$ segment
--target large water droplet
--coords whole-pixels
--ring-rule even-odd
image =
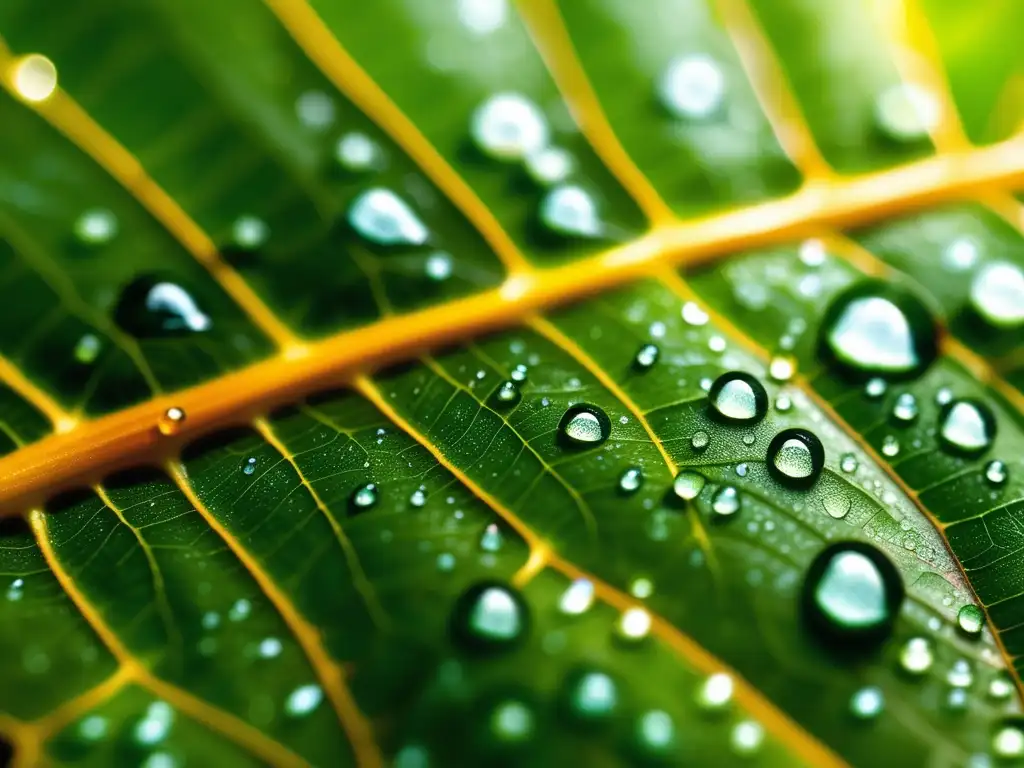
[[[740,510],[741,504],[738,490],[732,486],[726,486],[719,489],[714,495],[712,499],[712,510],[719,519],[727,519],[732,517]]]
[[[673,492],[680,499],[684,501],[689,501],[696,498],[704,487],[706,483],[705,477],[697,472],[685,470],[679,473],[675,478],[673,484]]]
[[[894,377],[909,377],[918,374],[933,361],[938,351],[934,323],[926,306],[915,295],[875,282],[866,282],[847,289],[835,298],[827,311],[822,325],[819,342],[822,352],[827,359],[851,375],[865,378],[875,375]]]
[[[548,127],[544,116],[536,105],[523,95],[516,93],[499,93],[493,95],[476,109],[472,117],[471,130],[473,141],[484,154],[495,159],[506,161],[517,161],[539,152],[546,147],[549,137]]]
[[[633,493],[639,489],[643,482],[643,473],[641,467],[628,467],[620,476],[618,484],[619,489],[622,493],[627,494]]]
[[[719,65],[709,56],[702,54],[693,54],[674,59],[670,62],[659,83],[658,90],[661,102],[670,113],[677,117],[687,119],[699,119],[708,117],[719,109],[725,93],[725,78]]]
[[[360,486],[353,491],[350,497],[350,514],[357,514],[367,510],[376,505],[379,499],[379,493],[376,484],[372,483],[367,483]]]
[[[565,236],[590,238],[599,236],[602,231],[602,224],[598,215],[596,203],[590,194],[580,187],[573,185],[560,185],[545,193],[540,205],[540,222],[553,232]]]
[[[973,309],[989,324],[998,328],[1017,328],[1024,324],[1024,272],[1017,265],[1006,262],[995,262],[984,265],[977,273],[971,285],[970,298]]]
[[[851,498],[840,492],[826,494],[822,500],[823,506],[828,515],[834,519],[842,519],[846,517],[852,506]]]
[[[959,609],[957,617],[958,626],[961,632],[968,637],[975,638],[979,637],[981,634],[985,618],[983,611],[979,606],[972,604],[966,604]]]
[[[709,400],[711,407],[711,414],[719,420],[727,423],[740,424],[749,424],[761,420],[768,411],[768,396],[762,384],[752,375],[737,371],[732,371],[721,375],[714,381],[709,392]]]
[[[995,734],[992,741],[992,751],[998,758],[1007,759],[1019,758],[1024,755],[1024,731],[1017,725],[1006,725],[998,730]]]
[[[977,400],[964,398],[954,400],[942,407],[939,416],[939,437],[944,446],[953,452],[969,456],[980,454],[989,448],[996,434],[996,424],[994,416],[988,406]]]
[[[782,431],[773,438],[767,450],[767,466],[773,477],[781,483],[791,487],[804,488],[813,484],[820,475],[824,465],[824,450],[820,440],[812,433],[802,428],[791,428]]]
[[[568,444],[580,446],[591,446],[599,444],[609,437],[611,427],[610,420],[602,409],[596,406],[588,404],[577,404],[567,409],[559,424],[559,432]]]
[[[904,588],[898,572],[892,562],[873,546],[862,542],[839,542],[829,546],[816,557],[809,570],[804,584],[803,597],[805,616],[812,627],[829,641],[846,646],[848,650],[868,650],[888,636],[904,596]]]
[[[463,646],[473,650],[488,651],[508,649],[522,639],[527,634],[529,618],[527,606],[520,593],[510,586],[500,582],[488,581],[475,585],[462,594],[456,602],[450,621],[450,628],[454,639]]]
[[[428,240],[428,230],[411,208],[392,191],[382,188],[374,188],[362,192],[352,203],[348,212],[348,220],[353,229],[367,241],[386,246],[411,245],[422,245]]]
[[[212,326],[210,318],[200,310],[194,298],[181,285],[149,277],[141,277],[129,284],[122,293],[114,312],[115,322],[128,333],[139,338],[174,336],[208,331]]]

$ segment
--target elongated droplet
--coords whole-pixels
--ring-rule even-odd
[[[957,399],[942,407],[939,416],[939,436],[943,445],[952,452],[970,456],[980,454],[989,448],[996,434],[996,422],[991,410],[983,402],[972,399]]]
[[[769,445],[767,453],[768,468],[773,477],[781,483],[790,487],[803,488],[810,486],[821,474],[824,464],[824,450],[820,440],[812,433],[802,428],[793,428],[784,430],[775,436]]]
[[[504,538],[500,529],[496,523],[491,523],[486,528],[480,539],[480,547],[483,551],[490,552],[498,552],[502,547],[504,542]]]
[[[547,123],[539,108],[526,97],[518,93],[507,92],[493,95],[478,107],[472,116],[471,133],[474,142],[485,155],[501,161],[518,161],[540,152],[548,144],[549,134]]]
[[[839,542],[829,546],[815,558],[806,576],[803,593],[804,610],[807,621],[826,641],[850,651],[868,651],[888,636],[904,596],[904,588],[898,572],[892,562],[876,548],[863,542]]]
[[[727,519],[733,517],[740,509],[741,504],[739,494],[736,488],[731,486],[725,486],[718,490],[714,495],[712,499],[712,509],[716,516],[721,519]]]
[[[570,615],[580,615],[586,612],[593,603],[595,591],[593,583],[586,579],[580,578],[573,581],[560,598],[559,607],[561,612]]]
[[[826,359],[850,375],[866,378],[877,375],[892,377],[907,377],[917,375],[936,358],[937,342],[934,322],[926,306],[914,294],[872,281],[857,285],[838,295],[827,310],[821,329],[819,346]]]
[[[494,406],[500,408],[509,408],[517,404],[521,398],[521,394],[518,386],[514,381],[508,380],[499,385],[493,394],[492,399]]]
[[[213,326],[210,318],[200,310],[194,298],[181,285],[147,276],[137,279],[127,286],[121,295],[114,313],[115,322],[128,333],[138,338],[151,338],[177,336],[208,331]]]
[[[591,446],[599,444],[608,438],[611,426],[610,421],[604,411],[599,407],[588,404],[576,404],[567,410],[560,421],[559,430],[565,441],[572,445],[583,446]]]
[[[551,231],[564,236],[592,238],[601,235],[602,227],[595,202],[590,194],[580,187],[573,185],[561,185],[548,191],[543,198],[540,207],[540,220]]]
[[[978,270],[970,288],[970,298],[972,306],[981,318],[994,327],[1004,329],[1018,328],[1024,324],[1024,273],[1019,266],[1008,262],[995,262],[987,264]]]
[[[957,619],[958,626],[961,632],[968,637],[976,638],[980,636],[984,623],[984,614],[979,606],[972,604],[966,604],[959,609]]]
[[[527,605],[518,591],[506,584],[494,581],[485,581],[475,585],[462,594],[456,602],[450,620],[450,628],[454,639],[466,649],[481,651],[495,651],[508,649],[524,638],[528,630],[529,615]]]
[[[914,676],[921,676],[931,669],[934,659],[931,643],[926,637],[914,637],[907,640],[901,649],[899,659],[900,665],[905,672]]]
[[[714,381],[709,392],[709,400],[712,415],[722,422],[737,424],[749,424],[762,420],[768,410],[768,396],[762,384],[752,375],[737,371],[733,371],[721,375]]]
[[[639,489],[643,483],[643,473],[641,467],[628,467],[620,476],[618,486],[620,491],[625,494],[629,494],[633,493]]]
[[[407,245],[412,246],[424,244],[428,238],[428,230],[411,208],[392,191],[382,188],[374,188],[361,193],[352,203],[348,212],[349,223],[356,232],[370,242],[387,246]]]
[[[906,423],[911,423],[916,419],[919,413],[918,403],[915,397],[912,393],[901,393],[895,401],[892,413],[894,419],[899,422]]]
[[[696,472],[686,470],[679,473],[676,477],[673,484],[673,491],[678,498],[684,501],[689,501],[697,497],[706,484],[706,480],[704,476]]]
[[[660,355],[660,351],[656,344],[647,343],[640,347],[634,359],[634,367],[640,370],[646,370],[654,366]]]
[[[379,498],[379,493],[376,484],[372,483],[367,483],[356,488],[350,497],[350,514],[357,514],[367,510],[375,506]]]
[[[1005,463],[1001,460],[996,459],[991,461],[986,464],[984,472],[986,480],[991,484],[995,486],[1000,486],[1006,483],[1008,476],[1008,469]]]

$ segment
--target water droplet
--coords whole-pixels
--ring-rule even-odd
[[[953,400],[953,391],[948,387],[942,387],[936,391],[935,398],[935,403],[941,406],[945,405]]]
[[[540,221],[553,232],[565,236],[588,237],[598,237],[602,231],[602,224],[598,215],[596,204],[591,195],[579,186],[571,185],[558,185],[545,194],[540,205]]]
[[[999,758],[1009,759],[1024,756],[1024,732],[1018,726],[1008,725],[999,729],[994,735],[992,743],[992,751]]]
[[[786,355],[778,355],[772,357],[769,362],[768,370],[768,374],[771,379],[777,382],[786,382],[794,377],[796,369],[796,362],[794,358]]]
[[[335,103],[328,94],[315,90],[305,92],[298,97],[295,107],[297,116],[302,124],[306,127],[317,132],[321,132],[327,129],[334,123],[336,115]]]
[[[639,599],[645,599],[649,597],[653,594],[654,586],[653,582],[649,579],[645,577],[639,577],[632,580],[629,587],[630,594]]]
[[[956,399],[942,407],[939,416],[939,437],[944,446],[953,452],[969,456],[980,454],[990,447],[996,432],[996,422],[991,410],[982,402],[972,399]]]
[[[306,684],[297,688],[290,693],[285,702],[285,711],[289,716],[298,717],[308,714],[316,709],[323,699],[323,692],[320,686],[316,684]]]
[[[409,503],[416,508],[421,508],[426,504],[427,498],[426,492],[421,487],[412,492],[409,499]]]
[[[594,599],[594,586],[589,580],[580,578],[573,581],[560,598],[559,607],[562,612],[569,615],[580,615],[586,612],[592,604]]]
[[[680,499],[684,501],[689,501],[696,498],[704,487],[706,483],[705,477],[697,472],[685,470],[678,473],[673,482],[673,492]]]
[[[1015,687],[1008,674],[1001,672],[996,675],[990,680],[987,691],[988,696],[995,700],[1005,700],[1010,698],[1015,691]]]
[[[727,707],[732,700],[734,685],[732,677],[725,673],[716,673],[709,676],[698,689],[697,702],[701,709],[708,711],[719,711]]]
[[[892,413],[893,417],[898,421],[906,423],[910,423],[914,421],[919,414],[919,410],[917,400],[912,393],[901,393],[896,399]]]
[[[74,356],[76,361],[84,365],[92,364],[97,358],[102,348],[102,342],[95,334],[87,333],[82,336],[78,341],[74,349]]]
[[[33,53],[24,56],[14,62],[9,72],[10,81],[17,95],[25,101],[35,103],[43,101],[52,95],[57,86],[57,70],[51,59],[39,54]]]
[[[611,426],[610,421],[604,411],[599,407],[588,404],[577,404],[569,408],[563,416],[559,424],[559,432],[570,445],[591,446],[599,444],[609,437]]]
[[[379,493],[376,484],[372,483],[367,483],[360,486],[354,490],[350,497],[350,514],[357,514],[371,508],[377,504],[379,497]]]
[[[254,457],[248,457],[242,464],[242,469],[243,473],[247,475],[251,475],[255,472],[257,463],[257,459]]]
[[[636,727],[636,738],[638,746],[645,752],[657,755],[662,754],[671,749],[675,741],[675,725],[670,715],[662,710],[651,710],[644,713],[639,717]]]
[[[991,461],[986,464],[984,472],[986,480],[993,485],[998,486],[1004,485],[1008,478],[1008,470],[1007,465],[1002,461],[997,459]]]
[[[643,475],[641,467],[630,467],[622,472],[619,479],[618,486],[621,492],[626,494],[630,494],[638,490],[643,483]]]
[[[631,642],[636,642],[648,636],[651,626],[651,616],[645,609],[637,607],[626,609],[620,616],[616,628],[618,636],[622,639]]]
[[[824,508],[828,515],[834,519],[844,519],[849,512],[852,506],[852,502],[850,498],[844,494],[840,493],[829,493],[823,497],[822,502]]]
[[[494,392],[492,400],[495,407],[502,408],[508,408],[517,404],[521,399],[521,393],[518,386],[514,381],[509,380],[502,383]]]
[[[251,604],[249,600],[243,598],[235,601],[229,610],[228,614],[228,618],[232,621],[238,622],[243,620],[249,616],[251,612]]]
[[[938,351],[934,323],[926,306],[913,294],[872,281],[857,285],[839,294],[828,308],[822,325],[820,348],[827,359],[848,374],[865,378],[877,375],[908,377],[918,374],[933,361]]]
[[[437,251],[429,255],[425,262],[425,274],[431,279],[438,282],[446,280],[451,276],[453,269],[453,262],[451,256],[445,252]]]
[[[790,411],[792,407],[792,399],[788,394],[780,393],[775,400],[775,409],[783,413]]]
[[[847,453],[842,455],[840,463],[840,467],[843,472],[849,474],[856,472],[859,466],[859,463],[855,455],[851,453]]]
[[[518,161],[538,152],[547,146],[549,138],[548,126],[543,114],[533,102],[521,94],[507,92],[494,94],[476,109],[471,120],[471,134],[474,142],[485,155],[501,161]]]
[[[812,433],[802,428],[790,428],[778,433],[770,443],[767,452],[768,470],[776,480],[787,486],[804,488],[814,483],[821,474],[824,464],[824,450],[820,440]]]
[[[707,324],[709,320],[709,314],[694,301],[686,301],[681,308],[681,318],[689,325],[699,327]]]
[[[113,213],[104,209],[94,209],[85,212],[75,221],[74,230],[75,236],[81,241],[89,245],[98,245],[108,242],[117,234],[118,228],[117,220]]]
[[[545,147],[539,151],[529,154],[525,161],[525,168],[527,173],[536,184],[543,186],[550,186],[564,182],[571,175],[575,168],[575,161],[572,155],[566,150],[556,147]]]
[[[250,215],[245,215],[237,218],[232,227],[232,241],[240,248],[247,250],[256,250],[265,244],[269,237],[269,226],[260,218]]]
[[[763,386],[754,376],[738,371],[733,371],[721,375],[713,383],[709,392],[709,402],[711,406],[711,414],[723,422],[737,424],[749,424],[759,421],[765,416],[768,406],[768,396]]]
[[[260,658],[269,659],[278,657],[283,649],[283,645],[279,639],[272,637],[268,637],[261,640],[257,648],[257,653]]]
[[[731,486],[726,486],[719,489],[714,495],[712,499],[712,509],[719,519],[727,519],[732,517],[739,511],[741,504],[739,494],[736,488]]]
[[[585,720],[598,720],[608,717],[616,710],[618,703],[618,692],[616,684],[608,674],[597,671],[583,671],[570,675],[567,686],[568,698],[571,713],[577,718]]]
[[[649,343],[641,346],[634,359],[634,367],[640,370],[646,370],[651,368],[657,361],[660,355],[660,350],[658,346]]]
[[[436,559],[436,566],[439,571],[445,573],[449,573],[454,569],[456,562],[455,556],[449,552],[439,553]]]
[[[1007,329],[1016,328],[1024,324],[1024,272],[1017,265],[1006,262],[991,262],[979,269],[972,282],[970,290],[970,298],[973,309],[989,324],[998,328]]]
[[[88,741],[97,741],[103,738],[107,733],[109,728],[109,724],[106,718],[98,715],[89,715],[81,720],[78,726],[78,732],[81,737]]]
[[[952,665],[946,675],[946,680],[952,687],[967,688],[974,684],[974,675],[969,663],[966,659],[958,659]]]
[[[881,378],[875,377],[868,380],[865,385],[864,391],[865,395],[868,399],[875,400],[881,399],[885,394],[887,390],[887,383]]]
[[[527,366],[522,364],[517,364],[510,374],[510,378],[515,382],[520,383],[527,381],[528,370]]]
[[[526,636],[528,624],[528,607],[517,590],[499,582],[488,581],[477,584],[466,591],[457,601],[453,610],[450,625],[453,637],[460,645],[472,649],[486,651],[507,649]]]
[[[897,456],[900,450],[900,445],[898,439],[892,435],[886,435],[883,439],[881,446],[881,451],[884,456],[891,458]]]
[[[705,431],[699,430],[693,434],[691,438],[691,445],[694,450],[700,452],[707,448],[710,440],[710,435]]]
[[[140,744],[149,746],[161,742],[169,733],[174,720],[175,714],[170,705],[163,701],[155,701],[148,706],[144,716],[136,725],[134,732],[135,740]]]
[[[760,749],[764,739],[764,729],[759,723],[749,720],[738,722],[733,728],[730,737],[730,744],[734,752],[741,755],[752,755]]]
[[[534,729],[534,715],[530,708],[521,701],[509,700],[501,703],[491,712],[490,723],[490,728],[493,734],[501,741],[507,743],[519,743],[527,740],[532,736]]]
[[[908,82],[893,84],[880,93],[875,104],[875,119],[879,128],[893,140],[906,143],[926,139],[930,131],[938,124],[941,114],[940,103],[933,93],[919,85]]]
[[[867,686],[855,692],[850,701],[850,711],[856,718],[866,720],[876,718],[884,710],[884,697],[880,688],[876,686]]]
[[[374,141],[368,136],[359,132],[351,132],[342,136],[338,141],[335,147],[335,157],[342,168],[352,173],[364,173],[379,167],[381,163],[381,151]]]
[[[122,293],[114,312],[115,322],[128,333],[140,338],[173,336],[208,331],[212,325],[210,318],[199,309],[194,298],[181,285],[148,277],[140,277],[129,284]]]
[[[504,538],[500,529],[496,523],[490,523],[485,529],[480,540],[479,545],[482,550],[488,552],[498,552],[502,547],[504,542]]]
[[[724,98],[726,85],[724,74],[714,59],[704,54],[693,54],[672,59],[657,85],[660,99],[665,108],[675,117],[686,119],[700,119],[707,118],[718,110]]]
[[[930,669],[934,661],[934,657],[930,641],[924,637],[912,637],[901,647],[899,658],[900,665],[905,672],[915,676],[922,675]]]
[[[382,188],[372,188],[361,193],[352,203],[348,212],[348,220],[353,229],[361,236],[370,242],[387,246],[412,245],[422,245],[428,240],[428,230],[411,208],[392,191]]]
[[[158,424],[159,431],[165,435],[171,435],[175,433],[179,430],[186,419],[186,413],[181,407],[169,407],[162,416]]]
[[[968,637],[975,638],[980,636],[985,620],[984,614],[982,610],[979,606],[972,604],[966,604],[959,609],[957,617],[957,621],[960,631]]]
[[[803,594],[805,616],[814,629],[830,641],[847,646],[847,650],[866,650],[888,636],[904,596],[904,588],[898,572],[892,562],[876,548],[863,542],[838,542],[824,549],[814,560],[806,577]]]
[[[979,255],[979,245],[972,237],[958,237],[950,242],[943,251],[941,259],[946,268],[952,271],[961,271],[971,268],[977,262]]]
[[[749,469],[747,463],[741,463],[736,466],[735,471],[737,476],[744,477],[747,475]]]

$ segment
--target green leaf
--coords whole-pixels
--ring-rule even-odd
[[[552,765],[689,764],[978,766],[1024,760],[1021,708],[1024,475],[1024,254],[1019,69],[1012,4],[746,2],[467,0],[450,3],[199,0],[38,4],[7,0],[0,16],[0,568],[0,737],[16,765]]]

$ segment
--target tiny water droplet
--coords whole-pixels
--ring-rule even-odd
[[[500,529],[496,523],[491,523],[485,529],[480,540],[479,545],[482,550],[488,552],[498,552],[502,547],[504,542],[504,538]]]
[[[426,505],[427,497],[426,493],[421,487],[413,491],[410,496],[409,502],[413,507],[421,508]]]
[[[637,721],[635,736],[639,747],[646,753],[653,755],[662,755],[669,751],[675,743],[675,725],[670,714],[662,710],[651,710],[642,714]]]
[[[247,250],[256,250],[265,244],[269,237],[269,226],[261,219],[252,215],[244,215],[236,219],[232,227],[232,241],[240,248]]]
[[[934,660],[934,656],[930,641],[924,637],[912,637],[901,647],[899,658],[901,668],[909,674],[916,676],[922,675],[930,669]]]
[[[492,95],[474,111],[471,121],[471,133],[474,143],[486,156],[503,161],[518,161],[539,152],[547,146],[549,138],[548,126],[543,114],[533,102],[519,93],[505,92]]]
[[[386,246],[396,246],[403,245],[412,246],[423,245],[428,240],[428,230],[411,208],[392,191],[382,188],[373,188],[360,193],[348,208],[348,222],[358,234],[370,242]]]
[[[208,331],[212,325],[210,318],[199,309],[195,300],[183,287],[174,283],[143,276],[133,281],[123,290],[114,312],[115,322],[128,333],[139,338],[164,337]]]
[[[699,327],[707,324],[709,320],[709,315],[700,305],[693,301],[686,301],[681,308],[681,318],[689,325]]]
[[[673,492],[680,499],[684,501],[689,501],[695,499],[700,493],[706,484],[706,480],[704,476],[694,471],[685,470],[678,473],[673,482]]]
[[[814,559],[805,580],[803,594],[804,613],[807,620],[818,633],[831,643],[845,646],[847,650],[867,650],[888,636],[904,596],[904,588],[898,571],[889,559],[873,546],[862,542],[838,542],[827,547]]]
[[[734,424],[750,424],[764,419],[768,406],[768,396],[762,384],[755,377],[737,370],[720,375],[713,383],[709,392],[709,401],[711,408],[711,414],[721,421]]]
[[[634,367],[641,371],[649,369],[654,366],[660,355],[660,350],[658,346],[653,344],[648,343],[641,346],[634,359]]]
[[[553,232],[562,236],[592,238],[600,235],[603,228],[597,209],[597,205],[591,195],[579,186],[563,184],[549,190],[541,200],[539,216],[541,223]]]
[[[102,341],[94,334],[88,333],[79,338],[74,349],[74,356],[76,361],[84,365],[90,365],[96,360],[102,348]]]
[[[996,459],[991,461],[986,464],[984,472],[986,480],[993,485],[998,486],[1005,484],[1008,478],[1008,469],[1006,464],[1001,460]]]
[[[425,262],[424,270],[427,277],[437,282],[441,282],[446,280],[451,276],[453,269],[453,262],[451,256],[447,253],[440,251],[429,254]]]
[[[574,717],[584,720],[598,720],[606,718],[614,713],[618,705],[618,690],[614,681],[608,674],[598,671],[588,670],[571,674],[566,685],[567,694],[570,710]]]
[[[328,128],[334,123],[336,115],[336,107],[331,97],[322,91],[311,90],[303,93],[297,99],[295,107],[297,116],[302,124],[313,131],[322,132]]]
[[[658,84],[658,92],[661,103],[674,117],[694,120],[706,118],[718,111],[724,99],[726,84],[724,75],[720,66],[709,56],[698,53],[675,58],[669,63]]]
[[[715,673],[706,678],[698,690],[697,703],[701,709],[710,712],[724,710],[732,701],[734,685],[732,677],[725,673]]]
[[[875,400],[881,399],[885,394],[887,390],[887,383],[881,378],[875,377],[868,380],[865,385],[864,391],[865,395],[868,399]]]
[[[517,364],[510,374],[510,378],[515,382],[520,383],[527,381],[528,371],[527,365]]]
[[[901,82],[888,87],[878,95],[875,105],[875,119],[878,126],[888,137],[896,141],[907,143],[926,139],[929,133],[939,122],[941,115],[941,108],[938,100],[932,92],[919,85],[908,82]]]
[[[376,505],[379,499],[378,487],[373,483],[367,483],[360,486],[354,490],[350,497],[350,514],[357,514],[367,510]]]
[[[576,163],[572,155],[566,150],[556,147],[546,147],[528,155],[525,160],[525,168],[527,173],[534,182],[541,186],[552,186],[563,182],[574,172]]]
[[[78,727],[78,732],[81,737],[87,741],[97,741],[103,738],[107,733],[109,729],[109,725],[106,718],[98,715],[89,715],[80,721]]]
[[[941,256],[942,263],[948,270],[956,272],[967,270],[974,266],[978,259],[980,250],[978,242],[969,236],[955,238],[945,247]]]
[[[953,398],[953,393],[950,387],[941,387],[936,391],[935,398],[935,403],[941,406],[951,402]]]
[[[965,659],[957,659],[951,666],[946,676],[946,680],[952,687],[967,688],[973,685],[974,679],[974,675],[969,662]]]
[[[617,635],[622,639],[628,642],[637,642],[643,639],[649,634],[651,626],[651,616],[645,609],[637,607],[626,609],[620,616],[616,628]]]
[[[517,404],[521,399],[521,393],[516,383],[510,379],[500,384],[494,392],[492,399],[495,407],[504,408],[508,408]]]
[[[968,456],[980,454],[990,447],[996,432],[996,421],[989,407],[980,401],[966,398],[954,400],[944,406],[939,415],[939,437],[943,445],[952,452]]]
[[[755,754],[760,748],[764,740],[764,729],[759,723],[749,720],[745,720],[736,724],[731,731],[730,744],[733,751],[740,755],[746,756]]]
[[[883,439],[881,447],[881,451],[884,456],[891,458],[897,456],[900,451],[900,445],[898,439],[892,435],[886,435]]]
[[[249,457],[244,461],[242,465],[242,469],[243,473],[247,475],[251,475],[255,472],[257,463],[257,459],[254,457]]]
[[[503,701],[495,707],[490,717],[490,730],[501,741],[505,743],[518,743],[526,741],[532,736],[534,729],[534,716],[532,710],[523,702],[515,700]]]
[[[174,434],[179,430],[186,419],[186,413],[181,407],[172,406],[165,411],[158,424],[159,431],[165,435],[170,435]]]
[[[107,242],[117,235],[118,227],[117,220],[113,213],[105,209],[93,209],[85,212],[76,220],[74,227],[74,234],[81,241],[89,245],[99,245]]]
[[[559,424],[559,432],[570,445],[585,446],[593,446],[603,442],[609,437],[611,426],[610,421],[604,411],[599,407],[588,404],[577,404],[569,408],[563,416]]]
[[[1018,265],[1000,261],[986,264],[979,269],[972,282],[970,290],[971,305],[978,315],[991,325],[1001,329],[1014,329],[1024,325],[1024,273]]]
[[[644,478],[641,467],[634,467],[628,468],[622,472],[619,479],[618,486],[620,491],[626,494],[630,494],[638,490],[643,483]]]
[[[997,701],[1009,699],[1015,691],[1015,687],[1008,674],[1001,672],[996,675],[990,680],[987,691],[988,696],[992,699]]]
[[[749,469],[747,463],[741,463],[736,466],[735,471],[737,476],[744,477],[747,475]]]
[[[712,510],[719,519],[727,519],[732,517],[740,510],[741,504],[738,490],[734,487],[730,486],[726,486],[719,489],[712,498]]]
[[[823,497],[822,502],[825,510],[829,516],[835,519],[844,519],[852,507],[852,503],[849,497],[841,493],[829,493]]]
[[[884,697],[880,688],[876,686],[867,686],[855,692],[850,701],[850,712],[859,719],[868,720],[877,717],[884,710]]]
[[[769,377],[776,382],[786,382],[794,377],[796,370],[796,362],[794,358],[786,355],[776,355],[771,358],[769,362],[768,371]]]
[[[595,590],[593,585],[589,580],[580,578],[573,581],[562,595],[559,604],[560,612],[570,615],[580,615],[586,612],[593,603]]]
[[[460,645],[472,650],[495,651],[509,648],[526,636],[529,619],[527,606],[520,593],[511,586],[499,582],[487,581],[471,587],[458,598],[451,616],[450,626],[453,637]]]
[[[285,713],[293,717],[297,717],[305,715],[315,710],[323,700],[323,692],[318,684],[308,684],[299,687],[290,693],[285,702]]]
[[[840,463],[840,468],[844,473],[851,474],[857,471],[859,463],[855,455],[851,453],[846,453],[842,455]]]
[[[630,594],[639,599],[645,599],[649,597],[653,594],[654,586],[653,582],[649,579],[645,577],[639,577],[632,580],[629,588]]]
[[[810,431],[800,428],[790,428],[778,433],[770,443],[767,452],[767,464],[769,471],[776,480],[785,485],[792,487],[805,488],[813,484],[820,475],[824,466],[824,449],[819,439]]]
[[[998,730],[995,734],[992,741],[992,750],[996,757],[1006,759],[1018,758],[1024,755],[1024,732],[1017,725],[1006,725]]]
[[[775,400],[775,409],[783,413],[790,411],[792,407],[792,399],[788,394],[780,393]]]
[[[381,165],[381,150],[373,140],[365,134],[358,132],[351,132],[342,136],[338,141],[335,147],[335,158],[342,168],[351,173],[363,173],[373,170]]]
[[[910,423],[914,421],[919,414],[919,410],[917,400],[912,393],[901,393],[896,399],[893,408],[892,415],[897,421],[905,423]]]
[[[710,440],[710,435],[705,431],[699,430],[693,434],[691,438],[691,445],[694,450],[700,452],[707,448]]]
[[[966,604],[959,609],[957,617],[958,626],[961,632],[967,637],[976,638],[980,636],[983,628],[985,619],[983,611],[979,606],[972,604]]]

